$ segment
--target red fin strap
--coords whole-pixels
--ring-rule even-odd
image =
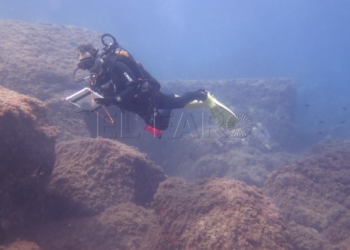
[[[162,131],[149,125],[148,124],[145,128],[145,130],[154,135],[154,137],[161,137],[162,133]]]

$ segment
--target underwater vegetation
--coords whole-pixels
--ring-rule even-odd
[[[86,85],[71,82],[70,76],[76,65],[75,45],[88,41],[98,44],[99,33],[78,27],[35,24],[6,20],[0,22],[0,27],[4,34],[0,39],[3,49],[0,59],[0,250],[21,249],[49,250],[60,249],[301,249],[346,249],[350,244],[349,197],[350,169],[350,146],[348,142],[328,140],[315,144],[310,152],[304,152],[300,141],[318,142],[328,131],[321,129],[314,131],[318,138],[298,134],[295,129],[296,90],[294,80],[285,78],[257,79],[193,80],[171,80],[162,82],[162,91],[182,94],[189,89],[206,88],[235,112],[247,114],[252,119],[252,133],[241,139],[224,135],[210,120],[208,112],[202,110],[188,113],[173,112],[172,125],[160,140],[144,134],[143,124],[133,115],[121,122],[120,110],[108,108],[116,122],[112,125],[93,113],[80,113],[63,99]],[[318,126],[327,126],[330,122],[325,118],[314,117]],[[316,105],[306,102],[302,107],[310,111]],[[339,111],[346,113],[348,108],[344,105]],[[348,121],[344,118],[338,122],[344,125]],[[122,138],[121,131],[128,135]]]

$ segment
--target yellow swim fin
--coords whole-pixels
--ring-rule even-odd
[[[208,92],[207,97],[207,98],[204,102],[200,101],[193,101],[189,103],[184,107],[187,109],[191,109],[195,108],[208,107],[213,118],[218,125],[225,130],[232,131],[238,123],[239,119],[231,110],[222,104],[218,101]]]
[[[184,107],[187,109],[194,109],[199,108],[206,107],[206,104],[201,101],[194,100],[196,101],[193,101],[189,103]]]
[[[207,98],[204,102],[209,109],[210,112],[213,118],[218,125],[225,130],[226,130],[230,131],[234,129],[237,124],[239,120],[237,116],[228,108],[222,104],[217,100],[209,93]]]

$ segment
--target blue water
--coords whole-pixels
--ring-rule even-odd
[[[311,133],[322,132],[321,138],[350,138],[349,125],[350,102],[349,98],[350,68],[350,0],[219,0],[215,1],[203,0],[125,0],[113,1],[102,0],[98,1],[68,0],[0,0],[0,19],[16,19],[34,23],[40,22],[79,26],[95,30],[102,33],[107,32],[112,33],[122,45],[126,48],[159,80],[172,79],[215,79],[263,77],[289,77],[294,78],[298,89],[297,111],[297,131]],[[320,120],[326,121],[321,125]]]

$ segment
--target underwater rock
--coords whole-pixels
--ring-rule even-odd
[[[69,249],[82,249],[86,250],[105,249],[125,249],[129,250],[148,249],[155,249],[155,246],[158,241],[160,231],[156,216],[152,210],[127,202],[114,205],[106,209],[105,211],[98,215],[82,218],[72,218],[52,221],[44,224],[39,224],[34,228],[32,228],[28,236],[44,249],[56,250]]]
[[[40,250],[41,248],[36,244],[32,242],[21,240],[19,240],[15,242],[5,246],[0,246],[0,249],[3,250]]]
[[[160,184],[158,191],[155,196],[154,204],[155,210],[159,217],[159,221],[162,227],[161,240],[156,249],[247,249],[292,249],[288,241],[288,231],[283,221],[279,216],[278,211],[258,189],[248,186],[244,183],[233,180],[225,179],[207,179],[196,181],[188,181],[178,178],[170,178]]]
[[[162,140],[152,140],[148,138],[126,142],[132,143],[148,155],[154,161],[162,167],[167,175],[192,179],[215,176],[220,177],[233,178],[244,181],[248,184],[262,187],[269,173],[295,160],[296,156],[292,153],[286,153],[294,144],[295,100],[296,93],[295,84],[291,79],[276,78],[272,79],[252,79],[193,81],[188,80],[164,81],[162,89],[163,93],[171,92],[180,94],[202,88],[206,88],[213,93],[216,98],[234,111],[247,113],[253,120],[253,132],[244,139],[233,138],[229,133],[222,132],[210,117],[208,108],[174,110],[171,120],[171,126],[163,134]]]
[[[350,142],[336,142],[328,141],[315,146],[309,155],[303,160],[273,172],[266,183],[266,193],[272,197],[277,206],[281,209],[281,213],[288,223],[293,240],[299,248],[296,249],[347,249],[350,244]]]
[[[170,156],[164,153],[152,157],[157,159],[167,175],[181,177],[187,179],[196,179],[213,177],[226,178],[231,178],[242,181],[249,185],[253,185],[257,187],[263,187],[266,180],[271,172],[299,158],[296,155],[284,152],[265,152],[249,144],[249,141],[229,138],[192,138],[188,136],[175,140],[174,144],[169,144],[168,147],[162,146],[172,153]],[[162,159],[161,156],[167,156],[167,159]]]
[[[85,117],[90,117],[96,122],[96,115],[94,114],[88,115],[84,112],[77,112],[73,105],[67,102],[62,101],[62,98],[53,98],[44,102],[48,110],[48,115],[50,118],[50,122],[55,125],[58,131],[57,141],[65,141],[77,139],[90,137],[89,131],[86,127],[84,120]],[[70,94],[68,93],[65,95],[67,96]]]
[[[131,201],[138,205],[145,205],[151,202],[160,182],[166,179],[162,170],[136,149],[116,141],[99,138],[97,139],[82,139],[63,142],[57,144],[56,153],[57,158],[54,171],[48,189],[48,208],[52,216],[60,218],[68,216],[86,216],[100,213],[110,206],[116,204]]]
[[[48,105],[52,112],[52,122],[56,122],[63,134],[57,138],[61,141],[74,139],[82,134],[72,126],[66,126],[56,121],[68,119],[63,113],[67,111],[74,112],[73,105],[69,108],[65,107],[61,110],[59,106],[66,102],[64,98],[87,86],[87,82],[75,83],[71,79],[74,71],[77,67],[77,45],[83,43],[92,43],[96,48],[101,48],[100,34],[92,30],[78,27],[49,24],[32,24],[14,20],[0,20],[0,26],[2,33],[0,40],[0,84],[17,92],[31,96],[52,104],[51,98],[55,98],[56,105]],[[208,89],[223,103],[235,112],[244,112],[252,118],[254,124],[253,135],[257,138],[264,149],[273,150],[289,145],[294,133],[296,88],[293,80],[284,78],[273,78],[271,79],[241,79],[219,80],[188,80],[162,81],[162,92],[181,94],[203,88]],[[90,134],[95,135],[96,129],[92,124]],[[81,72],[81,76],[85,76],[86,72]],[[131,145],[135,142],[125,142]],[[95,123],[96,119],[91,120]]]
[[[14,237],[29,221],[42,217],[44,212],[43,210],[45,189],[54,166],[55,158],[55,139],[57,134],[55,128],[48,125],[45,107],[39,100],[22,95],[10,90],[0,87],[0,180],[0,243],[5,240],[4,234],[8,240]]]
[[[181,95],[187,91],[191,91],[204,88],[208,90],[222,103],[236,113],[241,112],[245,113],[252,119],[253,125],[253,132],[247,139],[254,137],[259,140],[265,150],[277,150],[281,147],[291,147],[290,142],[294,140],[295,130],[294,126],[295,120],[296,94],[296,88],[295,83],[292,79],[284,78],[270,78],[268,79],[240,79],[218,80],[186,80],[166,81],[162,82],[162,92],[169,92]],[[201,129],[202,123],[198,123],[198,129]]]
[[[253,148],[250,149],[244,147],[237,149],[232,149],[223,154],[210,154],[200,157],[192,166],[188,176],[189,179],[194,179],[213,176],[218,177],[232,178],[238,180],[243,181],[247,184],[262,188],[270,173],[270,172],[281,167],[289,162],[294,161],[295,157],[286,153],[268,153],[264,154]],[[186,168],[185,166],[181,165],[180,168]]]
[[[80,83],[74,83],[72,80],[72,75],[77,66],[78,55],[76,50],[79,43],[91,43],[96,46],[100,46],[100,34],[94,31],[78,27],[38,23],[40,24],[33,24],[15,20],[0,20],[0,27],[2,34],[0,37],[0,85],[16,91],[22,94],[37,98],[44,102],[50,112],[49,121],[58,128],[60,132],[57,138],[58,141],[70,140],[90,135],[82,119],[86,114],[84,113],[80,114],[76,113],[77,107],[69,103],[65,99],[66,97],[85,87],[86,82]]]
[[[59,93],[65,90],[74,88],[71,78],[73,72],[77,66],[77,44],[90,42],[97,46],[100,44],[100,37],[98,33],[87,29],[71,26],[34,24],[13,20],[0,20],[0,28],[2,32],[0,39],[0,79],[1,85],[14,90],[20,93],[35,97],[43,101],[55,97],[61,97]]]

